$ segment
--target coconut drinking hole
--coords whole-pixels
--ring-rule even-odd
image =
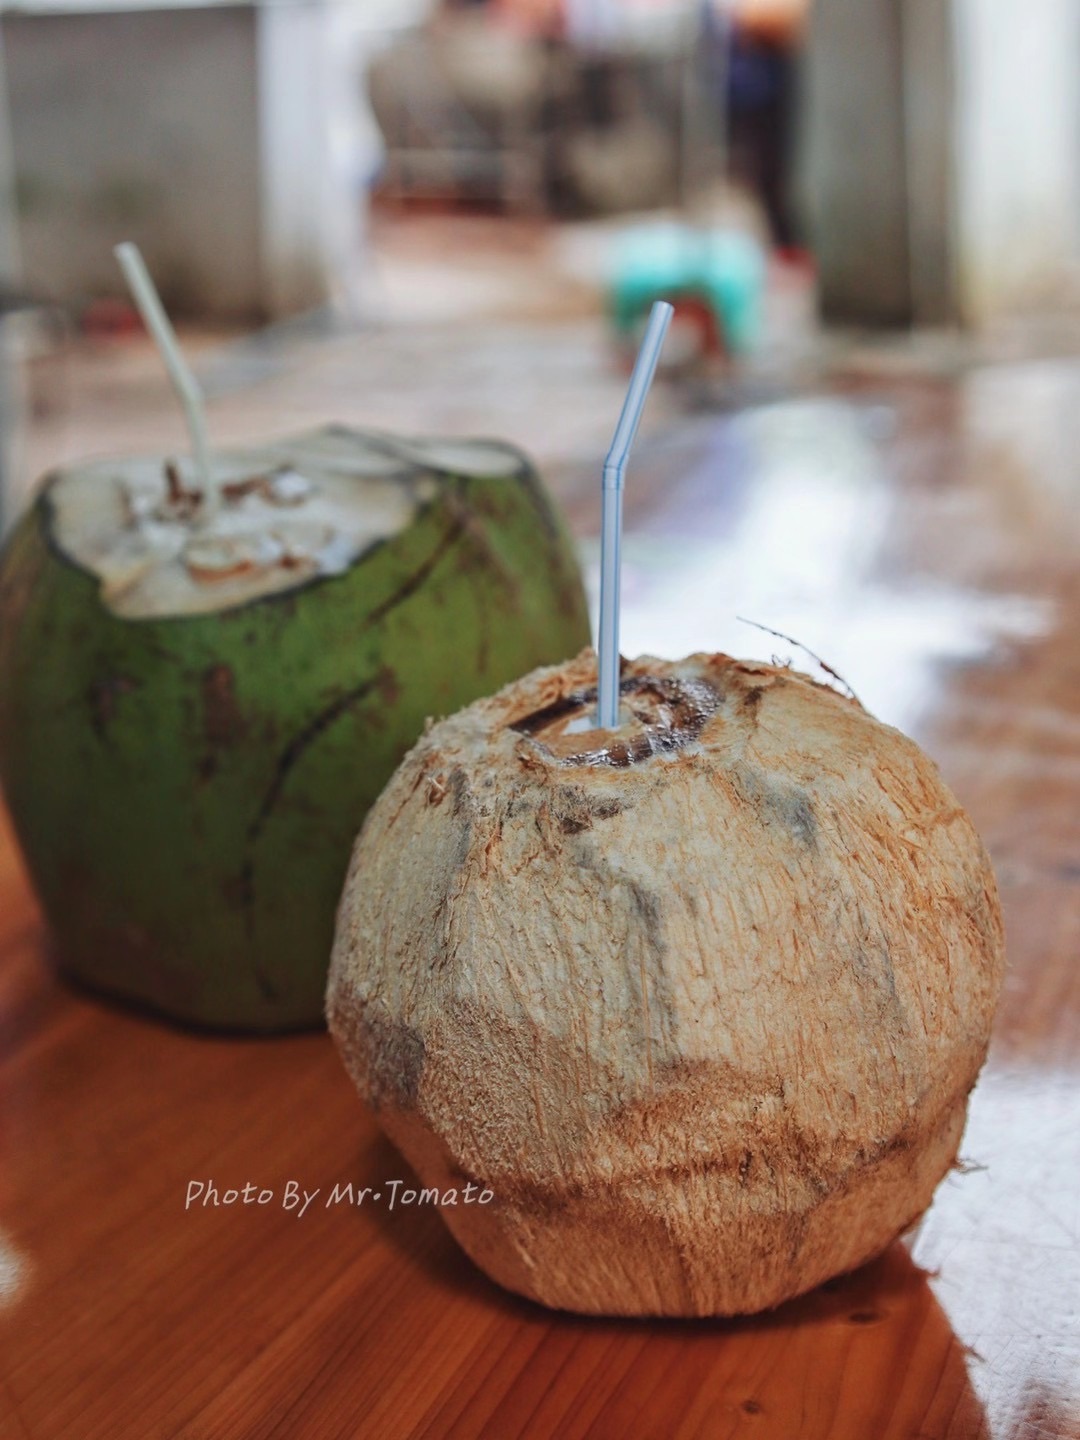
[[[619,682],[620,724],[617,729],[596,730],[592,721],[598,694],[596,686],[572,692],[559,700],[511,724],[513,730],[528,737],[550,757],[567,766],[577,765],[624,768],[658,755],[670,755],[697,740],[709,718],[717,711],[724,697],[704,679],[645,675],[629,677]]]

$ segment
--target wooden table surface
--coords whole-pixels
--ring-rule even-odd
[[[426,1437],[803,1440],[1056,1440],[1080,1436],[1080,641],[1080,464],[1078,367],[1063,363],[1050,375],[1008,366],[954,384],[852,384],[846,393],[688,423],[643,443],[629,504],[626,650],[648,647],[659,625],[677,654],[715,625],[715,645],[765,656],[788,647],[728,620],[745,612],[822,650],[882,716],[915,730],[982,829],[1000,874],[1011,960],[990,1062],[974,1096],[961,1169],[948,1177],[915,1233],[864,1269],[774,1313],[746,1321],[644,1322],[589,1320],[546,1312],[496,1289],[461,1255],[433,1211],[324,1205],[337,1182],[382,1188],[409,1173],[357,1101],[326,1035],[243,1041],[186,1034],[71,991],[48,968],[43,927],[6,827],[0,846],[0,1436],[38,1440]],[[568,467],[554,478],[586,540],[595,523],[591,474]],[[189,1181],[272,1191],[271,1203],[184,1207]],[[319,1194],[303,1215],[281,1203],[290,1182]]]

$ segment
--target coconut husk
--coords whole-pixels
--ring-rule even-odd
[[[500,1285],[562,1310],[623,1315],[715,1315],[760,1312],[873,1258],[922,1213],[957,1155],[969,1097],[985,1055],[1003,968],[1003,930],[993,871],[972,823],[922,750],[849,697],[788,668],[699,653],[675,664],[647,657],[622,665],[620,729],[584,729],[595,703],[596,657],[588,650],[564,666],[540,670],[427,730],[371,810],[355,848],[339,911],[328,993],[329,1024],[357,1088],[425,1185],[447,1192],[471,1182],[491,1190],[489,1202],[443,1206],[445,1221],[468,1254]]]

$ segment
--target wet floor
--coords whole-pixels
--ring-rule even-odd
[[[910,730],[928,716],[946,673],[994,653],[1001,645],[1045,635],[1053,624],[1055,602],[1049,587],[1024,571],[1014,512],[1031,499],[1018,492],[1030,469],[1018,464],[1012,494],[1002,489],[1002,460],[981,455],[976,436],[942,434],[940,396],[883,392],[871,395],[820,394],[771,403],[725,417],[688,419],[642,447],[628,490],[622,646],[625,652],[675,656],[701,649],[787,660],[821,674],[815,655],[845,678],[869,709],[890,723]],[[935,452],[937,478],[912,473],[912,451]],[[599,556],[594,534],[587,534],[585,552],[595,598]],[[1056,507],[1048,504],[1041,522],[1053,538]],[[945,459],[950,440],[969,453]],[[942,460],[964,472],[944,475]]]

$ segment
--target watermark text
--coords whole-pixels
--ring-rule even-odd
[[[341,1181],[330,1187],[307,1188],[299,1181],[290,1179],[275,1186],[260,1185],[250,1180],[238,1185],[221,1185],[212,1178],[187,1180],[183,1210],[274,1206],[301,1218],[313,1207],[325,1209],[344,1207],[382,1206],[391,1212],[398,1208],[423,1206],[445,1208],[471,1204],[489,1205],[495,1198],[493,1191],[477,1182],[470,1182],[458,1187],[422,1187],[401,1179],[386,1179],[377,1186],[359,1186],[353,1181]]]

